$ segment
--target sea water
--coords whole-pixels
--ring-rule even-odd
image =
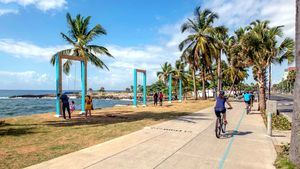
[[[55,91],[51,90],[0,90],[0,118],[6,117],[21,116],[27,115],[44,113],[53,112],[55,111],[55,98],[20,98],[22,97],[14,98],[10,98],[8,97],[19,95],[36,95],[51,94],[55,94]],[[128,105],[133,103],[129,100],[113,100],[97,99],[93,99],[93,104],[95,109],[99,108],[112,107],[116,105]],[[77,110],[81,110],[81,98],[76,98],[78,99],[70,99],[70,101],[75,101],[76,108]]]

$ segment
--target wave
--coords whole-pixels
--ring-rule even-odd
[[[0,97],[0,99],[9,99],[9,97]]]
[[[133,101],[133,99],[121,99],[119,100],[126,101]]]

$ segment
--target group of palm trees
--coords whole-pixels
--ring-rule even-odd
[[[259,88],[259,106],[261,110],[265,110],[266,106],[266,94],[267,82],[269,79],[269,88],[270,90],[271,72],[271,65],[277,63],[282,63],[285,59],[291,64],[294,60],[294,41],[290,38],[284,38],[283,33],[282,26],[270,26],[270,21],[262,21],[256,20],[249,25],[238,29],[230,36],[228,29],[224,26],[215,26],[214,23],[218,18],[217,14],[208,9],[203,10],[198,6],[194,13],[194,17],[187,20],[181,27],[181,31],[189,34],[179,45],[179,48],[182,53],[179,60],[177,60],[173,69],[170,63],[165,63],[162,67],[162,71],[157,74],[160,80],[156,83],[158,87],[166,85],[168,77],[171,73],[175,84],[181,79],[185,90],[188,90],[192,83],[192,90],[195,94],[195,99],[197,99],[197,91],[201,86],[204,100],[206,97],[206,88],[209,84],[217,87],[218,91],[223,90],[222,83],[226,86],[230,85],[230,91],[248,76],[247,70],[252,69],[254,77],[258,84]],[[89,62],[100,68],[108,68],[100,58],[98,54],[102,54],[113,57],[105,47],[90,44],[97,36],[106,34],[105,28],[98,24],[91,29],[88,29],[91,17],[85,17],[78,15],[73,19],[69,13],[67,15],[67,21],[69,28],[68,34],[61,33],[62,38],[74,47],[72,48],[60,51],[56,54],[60,54],[83,57],[86,65]],[[297,103],[294,111],[291,147],[291,160],[296,164],[300,165],[299,130],[299,106]],[[298,21],[300,16],[299,8],[297,8],[296,15],[296,39],[299,40],[300,32],[300,25]],[[69,73],[73,60],[67,60],[63,65],[63,69],[65,73]],[[299,102],[299,78],[296,78],[295,99],[295,103]],[[57,58],[55,53],[50,62],[54,65]],[[299,67],[300,61],[299,55],[296,62]],[[296,6],[300,7],[300,0],[297,0]],[[226,56],[227,62],[222,60],[222,56]],[[297,51],[300,49],[298,44]],[[85,69],[85,77],[87,72]],[[299,73],[299,68],[296,72]]]
[[[232,91],[235,85],[239,84],[248,76],[247,69],[252,68],[254,79],[259,83],[259,97],[261,110],[265,110],[266,106],[266,91],[267,75],[272,63],[281,63],[286,59],[290,63],[294,61],[294,41],[290,38],[283,38],[282,26],[277,26],[271,27],[269,21],[261,21],[257,20],[253,22],[248,26],[236,30],[232,36],[229,36],[229,30],[224,26],[215,26],[214,22],[218,19],[218,15],[210,10],[197,7],[194,12],[194,17],[189,19],[182,25],[181,29],[182,33],[188,33],[187,37],[179,44],[179,48],[182,53],[179,60],[176,61],[174,68],[172,68],[171,64],[166,62],[162,67],[162,71],[157,73],[159,79],[166,85],[168,77],[171,73],[174,80],[175,86],[180,78],[183,83],[183,90],[189,90],[191,84],[195,99],[198,99],[198,89],[202,87],[202,98],[206,100],[206,88],[216,86],[218,91],[223,90],[222,84],[231,86],[229,90]],[[106,34],[105,28],[98,24],[89,30],[88,28],[91,16],[85,18],[79,14],[74,18],[68,13],[66,17],[69,28],[68,34],[61,33],[63,39],[73,46],[73,48],[63,50],[57,53],[83,57],[86,65],[89,62],[100,68],[108,68],[100,58],[98,54],[102,54],[113,57],[105,47],[90,44],[97,36]],[[65,73],[69,73],[73,60],[67,60],[63,65],[63,69]],[[55,55],[51,58],[51,63],[55,64]],[[227,62],[222,60],[222,56],[226,56]]]
[[[252,22],[248,26],[239,28],[230,37],[228,29],[224,26],[214,26],[214,22],[218,19],[218,15],[210,10],[197,7],[194,12],[193,18],[189,18],[181,27],[182,33],[188,33],[187,37],[179,44],[179,48],[182,53],[181,57],[177,62],[174,70],[170,63],[165,63],[162,67],[162,71],[158,72],[158,78],[165,82],[169,74],[174,74],[176,78],[183,78],[183,84],[188,85],[188,80],[190,76],[193,84],[193,92],[197,93],[200,85],[202,89],[202,98],[206,100],[206,88],[209,87],[209,83],[216,86],[218,91],[225,89],[223,85],[230,86],[229,90],[232,91],[234,86],[242,82],[248,75],[247,70],[252,69],[254,78],[257,82],[259,87],[259,104],[260,110],[266,110],[266,96],[267,82],[271,76],[271,64],[277,63],[280,64],[286,59],[291,64],[294,60],[294,41],[290,38],[284,38],[283,33],[282,26],[270,26],[270,22],[257,20]],[[226,61],[222,61],[222,57],[226,56]],[[193,95],[197,100],[197,94]],[[270,75],[268,80],[267,73]],[[201,85],[197,84],[201,81]]]

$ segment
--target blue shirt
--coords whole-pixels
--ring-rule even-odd
[[[250,101],[251,99],[251,94],[247,93],[245,93],[244,96],[244,101]]]
[[[61,100],[64,105],[68,105],[69,103],[69,99],[67,95],[66,94],[62,94],[60,98]]]
[[[227,98],[223,97],[225,98],[221,98],[219,95],[216,100],[215,110],[218,111],[224,111],[226,109],[225,106],[225,105]]]

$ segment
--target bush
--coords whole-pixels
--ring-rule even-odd
[[[277,155],[277,156],[274,166],[278,169],[296,169],[296,166],[290,161],[288,157],[289,157],[289,154],[290,144],[285,144],[287,145],[282,145],[280,148],[280,150]]]
[[[274,115],[273,113],[272,120],[272,129],[281,130],[291,130],[291,124],[287,118],[283,115],[279,114],[281,115]]]
[[[277,130],[291,130],[291,122],[289,122],[289,121],[284,115],[280,114],[281,115],[272,114],[272,129]],[[267,127],[267,115],[264,113],[262,113],[262,116],[265,124]]]

